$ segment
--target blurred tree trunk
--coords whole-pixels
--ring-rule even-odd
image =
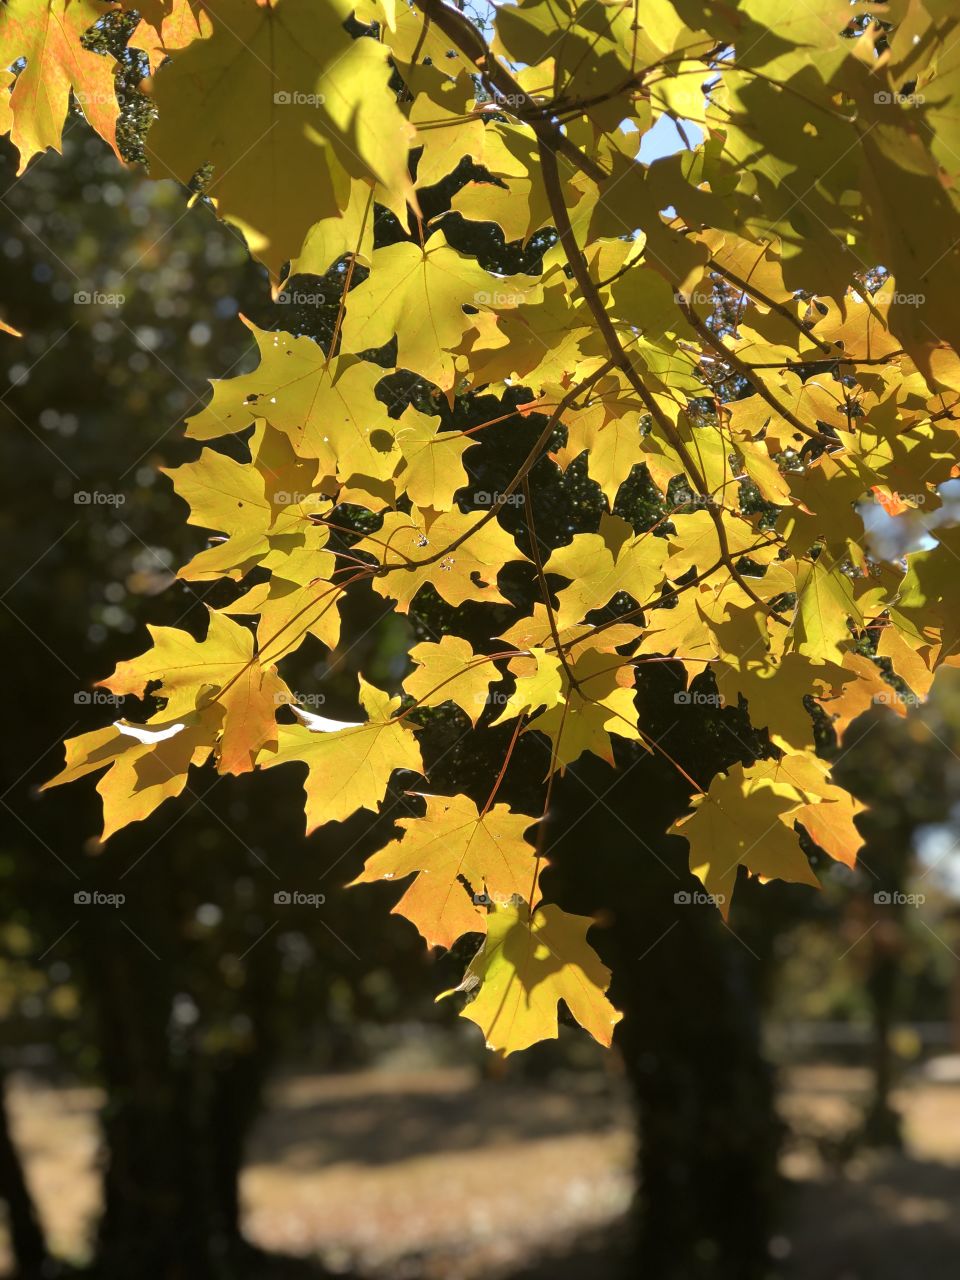
[[[108,926],[98,937],[94,955],[87,958],[97,974],[96,993],[100,1030],[101,1069],[108,1098],[101,1121],[109,1159],[104,1172],[104,1206],[97,1243],[98,1277],[121,1280],[202,1280],[236,1274],[230,1262],[246,1250],[240,1233],[238,1184],[246,1138],[257,1111],[270,1037],[250,1036],[248,1053],[207,1053],[190,1036],[177,1040],[171,1030],[172,999],[177,992],[176,974],[144,950],[142,956],[127,946],[120,952]],[[162,920],[164,904],[155,897],[154,925]]]
[[[43,1275],[48,1255],[44,1236],[26,1180],[22,1164],[9,1127],[6,1103],[6,1076],[0,1072],[0,1198],[6,1203],[8,1224],[18,1280],[36,1280]]]
[[[761,1057],[751,994],[736,981],[739,963],[705,919],[676,927],[659,943],[656,974],[636,954],[627,982],[617,983],[625,1018],[620,1044],[636,1099],[638,1118],[636,1217],[636,1271],[661,1280],[752,1280],[767,1275],[767,1246],[774,1225],[777,1185],[776,1159],[781,1131],[774,1113],[771,1071]],[[615,940],[621,954],[630,947],[628,936]],[[613,932],[626,934],[629,927],[625,920]],[[656,923],[649,912],[644,923]]]
[[[596,913],[601,922],[590,937],[614,972],[611,996],[625,1015],[617,1036],[637,1105],[638,1147],[633,1251],[628,1273],[656,1280],[758,1280],[769,1273],[767,1253],[776,1213],[778,1191],[777,1158],[782,1129],[775,1113],[772,1074],[761,1053],[759,1012],[768,959],[763,922],[748,937],[734,935],[711,904],[675,900],[701,887],[688,875],[686,844],[662,834],[686,808],[690,787],[665,757],[636,750],[615,776],[600,762],[584,756],[567,774],[549,819],[546,844],[554,870],[547,873],[545,891],[571,910]],[[677,680],[662,665],[658,675],[640,680],[646,723],[661,724],[660,742],[696,778],[706,778],[729,764],[739,740],[751,732],[727,709],[720,714],[732,722],[738,734],[716,733],[716,724],[672,702]],[[750,923],[750,886],[741,887],[745,920]],[[739,912],[730,924],[744,929]]]
[[[890,1036],[897,1011],[901,976],[904,907],[901,901],[905,879],[906,850],[910,850],[910,833],[893,830],[888,849],[875,835],[869,846],[869,864],[884,887],[875,894],[872,910],[874,918],[867,940],[868,965],[864,983],[871,1014],[871,1047],[872,1095],[865,1111],[862,1136],[867,1145],[902,1148],[902,1123],[900,1115],[891,1103],[891,1094],[895,1081],[895,1056]]]
[[[894,1082],[895,1063],[891,1037],[900,975],[899,948],[885,937],[871,939],[871,963],[866,986],[870,1001],[872,1020],[872,1054],[873,1092],[865,1115],[863,1137],[870,1145],[902,1147],[901,1117],[891,1103],[891,1093]]]
[[[145,960],[133,960],[126,951],[124,964],[117,963],[117,949],[105,939],[97,951],[102,952],[97,996],[101,1032],[99,1044],[107,1101],[101,1123],[109,1157],[104,1173],[104,1207],[97,1244],[98,1273],[108,1279],[138,1275],[156,1280],[179,1280],[209,1274],[211,1209],[204,1172],[208,1157],[189,1063],[172,1061],[168,1033],[171,1004],[164,966],[157,964],[157,973],[151,974]]]
[[[170,1072],[167,1080],[148,1070],[114,1083],[103,1126],[111,1157],[104,1180],[105,1203],[98,1241],[98,1274],[104,1278],[137,1276],[149,1280],[205,1280],[214,1276],[235,1274],[235,1262],[247,1250],[240,1231],[239,1179],[250,1117],[254,1116],[259,1093],[252,1088],[250,1065],[237,1060],[208,1076],[198,1063]]]

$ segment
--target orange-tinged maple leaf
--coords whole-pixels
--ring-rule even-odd
[[[179,628],[149,627],[155,646],[136,658],[119,663],[113,674],[99,684],[117,694],[142,696],[149,686],[157,684],[156,695],[165,700],[166,716],[179,716],[215,701],[224,709],[219,761],[222,773],[239,773],[251,770],[258,750],[276,741],[276,714],[278,707],[292,698],[273,666],[262,666],[254,653],[254,640],[250,631],[222,614],[211,613],[207,636],[200,642]]]
[[[116,123],[120,112],[114,86],[115,60],[83,48],[80,38],[115,5],[89,0],[7,0],[0,23],[0,66],[6,67],[25,57],[26,65],[17,78],[9,102],[11,140],[21,154],[18,173],[22,173],[33,156],[50,148],[59,152],[71,89],[89,122],[121,159],[116,140]]]
[[[522,836],[538,819],[515,813],[502,803],[481,814],[468,796],[426,796],[425,816],[399,820],[404,835],[369,858],[354,884],[404,877],[416,872],[416,878],[392,910],[412,921],[430,946],[450,947],[464,933],[485,931],[488,916],[470,892],[498,902],[508,901],[515,895],[528,899],[534,896],[535,878],[545,862],[537,860],[533,848]]]
[[[195,40],[205,38],[211,34],[212,26],[200,0],[173,0],[169,12],[161,10],[157,14],[145,13],[129,40],[129,47],[142,50],[147,53],[151,70],[155,71],[165,58],[175,51],[184,48]],[[148,7],[142,3],[135,8],[142,10]]]

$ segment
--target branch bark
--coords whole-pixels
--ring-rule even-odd
[[[589,273],[588,267],[576,241],[564,199],[556,159],[556,153],[547,130],[538,129],[539,152],[545,187],[553,218],[568,264],[615,364],[623,373],[665,437],[676,451],[700,496],[707,500],[706,507],[715,526],[719,548],[723,561],[734,580],[752,602],[784,626],[789,625],[786,619],[759,597],[736,567],[731,554],[722,516],[712,504],[707,484],[681,436],[648,389],[630,357],[624,348]]]
[[[572,143],[556,124],[542,119],[542,108],[523,89],[507,69],[494,57],[480,32],[463,13],[450,7],[441,0],[417,0],[418,7],[478,69],[493,97],[509,105],[518,118],[534,125],[539,135],[546,134],[550,139],[553,148],[596,182],[603,183],[609,176],[596,162]]]

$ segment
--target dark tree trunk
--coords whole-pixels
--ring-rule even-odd
[[[659,944],[656,975],[648,961],[635,962],[629,984],[617,983],[626,1019],[621,1045],[638,1108],[637,1196],[636,1200],[637,1274],[665,1279],[749,1280],[767,1274],[767,1248],[774,1222],[779,1127],[774,1115],[771,1072],[761,1057],[749,993],[735,985],[740,962],[702,920],[699,928],[678,926]]]
[[[6,1105],[6,1080],[0,1073],[0,1198],[6,1203],[9,1229],[18,1280],[38,1280],[43,1275],[48,1256],[44,1236],[26,1180],[21,1162],[9,1127]]]
[[[622,760],[618,774],[583,756],[557,789],[546,842],[554,868],[545,884],[546,892],[574,911],[594,911],[608,926],[595,928],[590,938],[614,971],[612,998],[625,1015],[617,1036],[638,1108],[638,1179],[634,1223],[636,1242],[628,1273],[653,1280],[757,1280],[768,1273],[767,1246],[774,1225],[778,1190],[777,1157],[782,1129],[775,1115],[773,1076],[760,1051],[759,1008],[766,967],[762,936],[735,937],[712,904],[682,901],[703,888],[688,874],[686,843],[662,834],[685,809],[689,787],[665,757],[637,751]],[[656,717],[657,701],[665,702],[662,744],[696,777],[706,779],[731,762],[729,745],[738,743],[684,707],[677,712],[669,688],[657,691],[645,677],[646,715]],[[750,731],[737,723],[738,737]]]
[[[903,1141],[901,1116],[890,1100],[895,1081],[895,1057],[891,1040],[892,1027],[897,1010],[901,979],[901,956],[903,948],[904,908],[895,895],[902,893],[903,875],[890,874],[899,868],[891,867],[892,857],[881,862],[881,872],[890,903],[874,903],[875,923],[867,939],[869,960],[865,983],[871,1014],[871,1041],[872,1095],[865,1111],[862,1133],[863,1140],[870,1146],[901,1148]],[[906,838],[902,847],[910,848]]]
[[[98,979],[96,987],[102,1074],[108,1098],[101,1121],[109,1158],[104,1171],[104,1210],[98,1235],[97,1274],[107,1280],[211,1280],[236,1274],[232,1261],[245,1252],[240,1232],[238,1184],[245,1140],[258,1105],[269,1036],[251,1036],[248,1053],[207,1054],[190,1036],[171,1032],[170,1019],[178,979],[171,967],[126,945],[120,950],[109,926],[86,956]],[[159,924],[164,906],[158,894],[153,922]]]
[[[190,1280],[217,1273],[209,1268],[209,1209],[204,1172],[207,1155],[202,1133],[198,1128],[197,1102],[190,1065],[171,1062],[166,1026],[170,1007],[169,993],[151,987],[143,964],[117,965],[115,952],[113,972],[99,993],[102,1065],[108,1099],[101,1122],[109,1158],[104,1173],[104,1209],[98,1237],[98,1271],[107,1280],[136,1275],[148,1280]]]
[[[122,1088],[114,1081],[111,1104],[103,1121],[111,1155],[104,1182],[105,1208],[99,1235],[98,1271],[104,1278],[137,1276],[147,1280],[194,1280],[239,1274],[239,1260],[248,1253],[240,1231],[239,1181],[245,1142],[259,1095],[249,1063],[237,1058],[211,1072],[194,1061],[161,1082],[145,1072]]]

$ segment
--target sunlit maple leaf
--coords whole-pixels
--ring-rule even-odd
[[[18,173],[22,173],[33,156],[50,148],[59,152],[71,90],[90,124],[120,157],[116,141],[116,125],[120,110],[114,86],[115,60],[83,48],[80,38],[114,6],[94,0],[7,0],[0,22],[0,66],[5,68],[25,57],[27,64],[17,77],[1,127],[10,129],[11,140],[21,155]]]
[[[264,768],[295,762],[306,764],[307,774],[305,782],[307,833],[330,821],[342,821],[359,809],[376,810],[383,798],[393,772],[398,769],[422,773],[423,765],[416,739],[407,724],[395,717],[401,703],[360,678],[360,701],[369,718],[366,722],[340,725],[333,720],[312,721],[308,713],[299,712],[306,723],[279,726],[278,747],[263,754],[257,762]]]
[[[450,511],[429,521],[419,513],[388,512],[380,529],[354,545],[354,552],[362,551],[376,558],[386,572],[373,580],[373,587],[379,594],[396,600],[399,609],[407,612],[419,588],[428,583],[453,606],[471,600],[505,603],[497,585],[497,575],[506,561],[526,559],[512,538],[495,519],[481,523],[483,516]]]
[[[558,1037],[557,1007],[561,999],[577,1022],[602,1044],[609,1045],[621,1015],[605,996],[611,974],[585,939],[593,919],[567,913],[553,904],[544,905],[531,914],[527,905],[495,904],[487,920],[487,938],[469,967],[459,990],[472,992],[480,985],[474,998],[464,1009],[461,1015],[476,1023],[484,1033],[487,1047],[507,1055],[539,1041]]]
[[[104,841],[128,824],[146,819],[164,801],[182,794],[187,785],[189,766],[202,764],[210,757],[222,718],[222,707],[212,704],[199,712],[191,712],[175,720],[163,712],[143,726],[120,720],[111,725],[81,735],[66,742],[66,762],[63,770],[43,785],[43,790],[69,782],[103,769],[108,769],[96,787],[103,801],[103,829],[101,837]]]
[[[178,494],[192,508],[188,521],[227,536],[196,555],[177,575],[188,580],[208,580],[223,576],[240,579],[258,564],[275,565],[301,546],[319,554],[328,537],[328,530],[316,524],[316,516],[330,508],[330,501],[312,487],[316,466],[295,456],[287,437],[260,423],[250,441],[251,461],[241,463],[218,451],[206,448],[197,461],[166,472]],[[333,557],[319,555],[312,565],[314,577],[333,566]]]
[[[375,250],[371,276],[348,295],[343,345],[351,352],[380,347],[398,337],[397,366],[417,372],[446,391],[453,386],[456,374],[453,353],[473,321],[462,307],[504,309],[518,306],[535,283],[527,278],[501,279],[485,271],[476,260],[455,251],[438,235],[423,248],[406,241]]]
[[[454,635],[445,635],[438,642],[424,641],[412,647],[409,656],[418,667],[404,679],[404,689],[420,706],[431,707],[451,701],[461,708],[474,725],[489,703],[489,688],[491,683],[499,681],[501,674],[493,662],[481,654],[476,654],[466,640]]]
[[[562,662],[558,655],[536,646],[531,646],[529,654],[515,659],[509,665],[516,678],[515,688],[508,698],[500,715],[493,723],[499,724],[520,714],[526,714],[544,708],[548,710],[561,704],[564,700],[564,678]]]
[[[683,836],[690,844],[690,869],[702,882],[724,916],[728,916],[739,866],[763,880],[780,879],[820,887],[801,848],[798,837],[792,829],[792,815],[797,806],[796,796],[780,794],[774,787],[753,787],[741,764],[736,764],[729,771],[714,778],[707,793],[694,798],[694,812],[675,823],[670,833]]]
[[[558,768],[562,772],[585,752],[589,751],[612,764],[613,752],[610,734],[637,741],[640,737],[634,694],[634,671],[627,661],[595,649],[587,648],[569,662],[569,675],[563,670],[563,700],[548,707],[530,721],[527,727],[545,734],[552,743],[550,769]]]
[[[206,407],[187,422],[188,436],[205,441],[243,430],[259,419],[287,437],[296,456],[315,462],[313,488],[321,490],[326,480],[338,479],[343,484],[366,488],[366,505],[378,507],[394,496],[393,475],[404,460],[397,442],[398,433],[408,431],[422,435],[429,419],[413,410],[399,419],[392,419],[375,390],[383,375],[376,366],[352,360],[327,360],[321,348],[309,338],[261,329],[249,323],[260,352],[260,363],[253,372],[214,383],[214,394]]]
[[[252,769],[257,751],[277,739],[276,711],[289,697],[289,692],[273,666],[262,666],[254,651],[254,639],[249,630],[221,614],[212,613],[206,637],[200,642],[184,631],[170,627],[149,627],[154,646],[136,658],[119,663],[112,675],[99,683],[116,695],[142,696],[148,689],[164,700],[166,718],[177,717],[215,700],[223,710],[222,733],[218,752],[222,772],[239,773]]]
[[[165,58],[196,40],[208,37],[212,32],[211,22],[203,7],[202,0],[172,0],[169,11],[161,9],[156,13],[151,12],[151,6],[141,3],[139,9],[143,11],[142,18],[129,40],[130,47],[143,50],[148,56],[151,70],[155,71]]]
[[[176,51],[157,72],[152,90],[159,117],[146,138],[152,177],[175,177],[186,184],[208,164],[212,171],[205,190],[223,216],[242,229],[252,250],[278,278],[285,261],[298,255],[308,230],[319,218],[339,213],[338,190],[351,176],[382,184],[402,197],[411,187],[405,159],[413,131],[405,120],[388,85],[387,47],[368,37],[352,38],[342,26],[354,6],[343,0],[277,0],[267,5],[251,0],[208,0],[204,7],[212,23],[213,34]]]
[[[517,894],[527,900],[533,898],[539,872],[545,864],[522,836],[537,820],[499,804],[482,814],[467,796],[427,796],[424,817],[399,819],[404,835],[369,858],[354,884],[405,877],[415,872],[417,876],[393,909],[414,923],[429,945],[449,946],[464,933],[485,931],[488,917],[482,901],[507,902]]]

